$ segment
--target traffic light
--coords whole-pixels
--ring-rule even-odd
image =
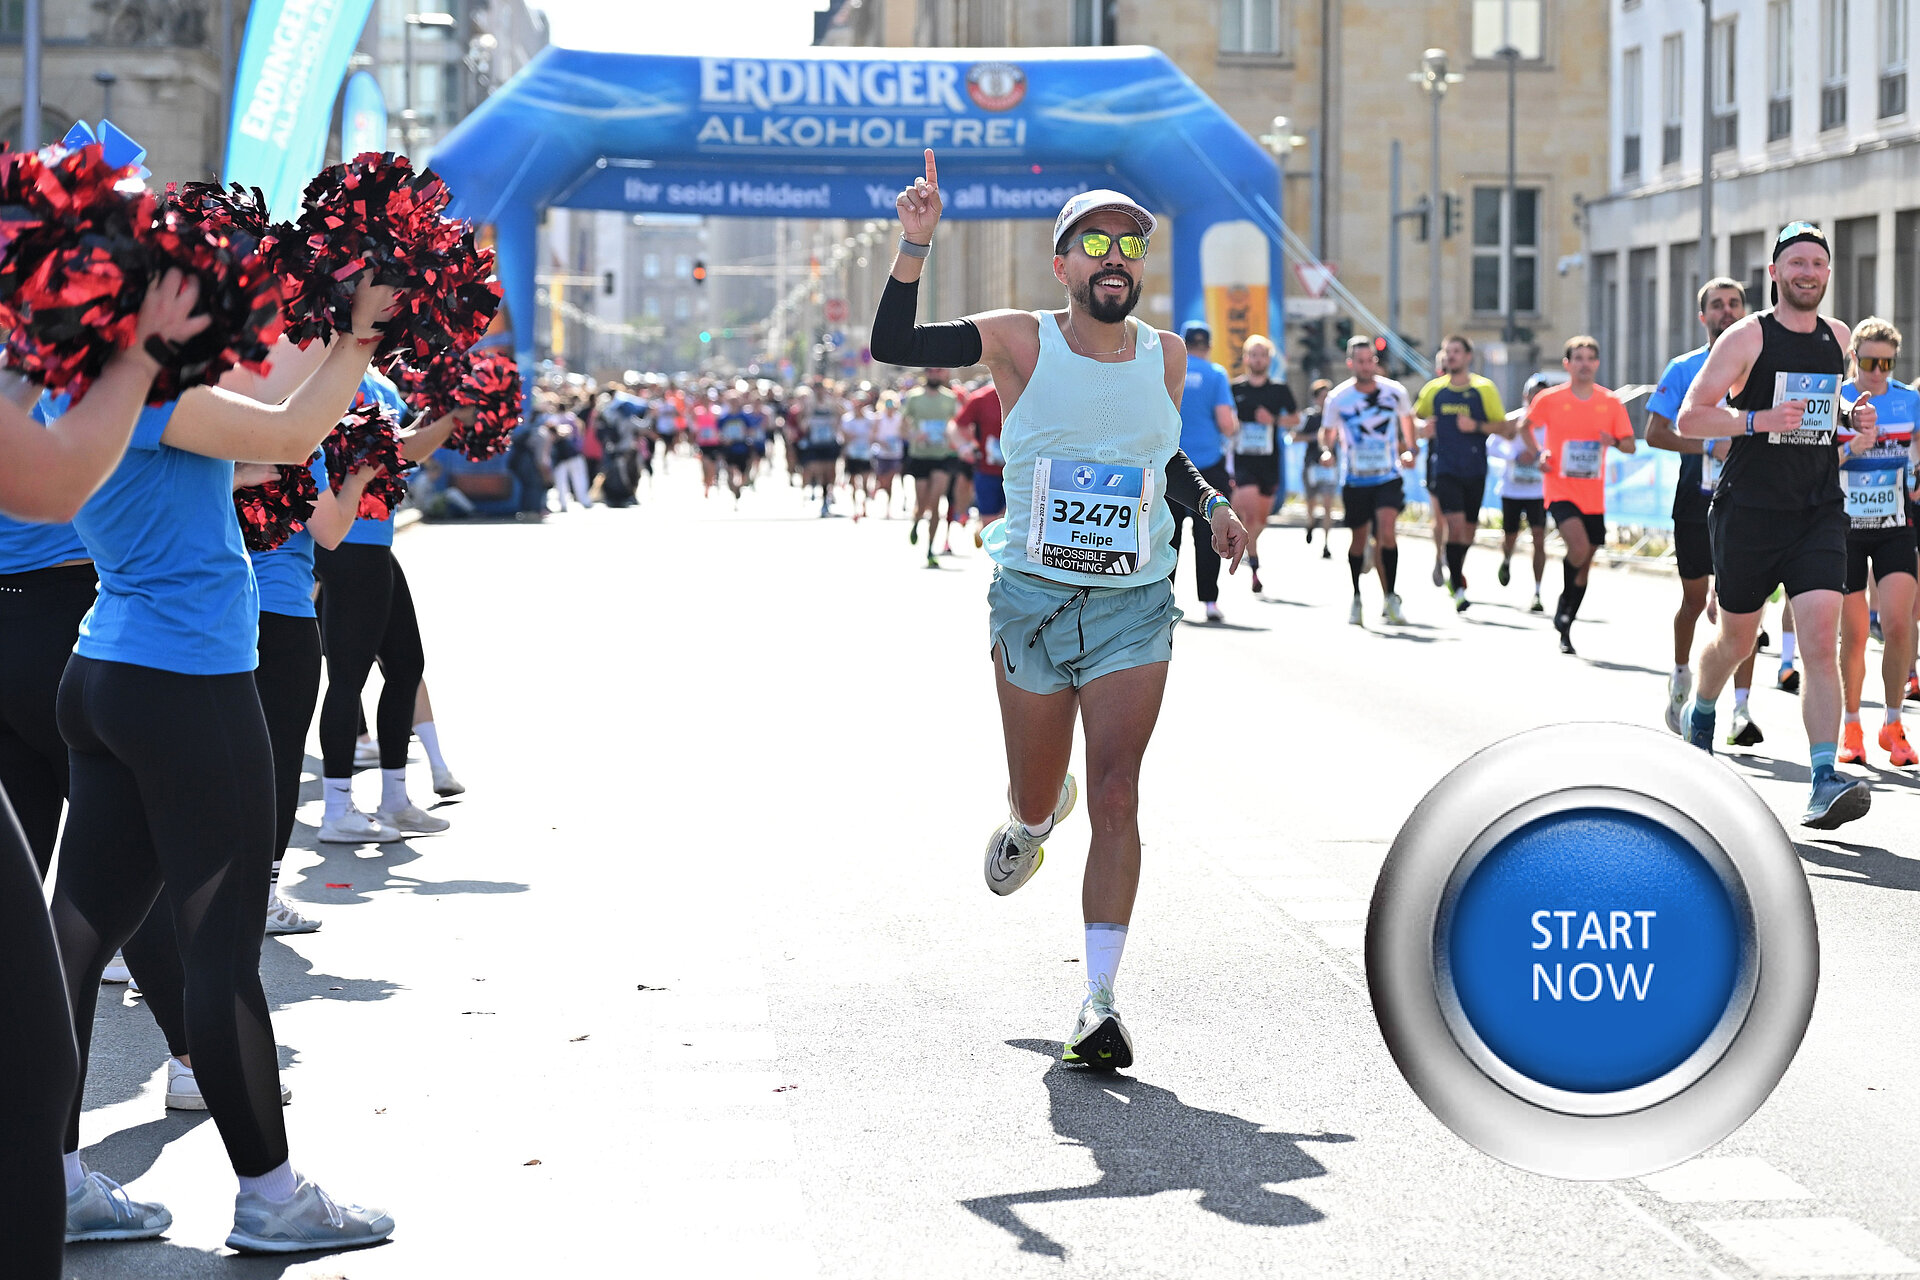
[[[1456,193],[1447,192],[1443,194],[1444,210],[1444,237],[1451,238],[1458,234],[1461,228],[1462,200]]]
[[[704,285],[707,279],[707,268],[703,259],[695,259],[692,270],[692,279],[696,285]]]
[[[1335,349],[1340,356],[1344,357],[1347,345],[1354,335],[1354,328],[1352,320],[1343,316],[1335,321]]]
[[[1324,343],[1325,331],[1322,322],[1315,320],[1302,323],[1296,329],[1295,351],[1303,369],[1311,376],[1316,376],[1325,371],[1328,362]]]
[[[704,330],[699,333],[699,340],[703,345],[708,344],[712,341],[712,334],[708,331]]]
[[[613,271],[604,272],[603,292],[605,296],[614,296],[616,292],[615,275]]]

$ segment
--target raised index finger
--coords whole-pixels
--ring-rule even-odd
[[[933,150],[929,148],[924,151],[925,169],[925,180],[928,185],[937,188],[937,167]]]

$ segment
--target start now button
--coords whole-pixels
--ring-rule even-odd
[[[1461,1014],[1488,1049],[1516,1073],[1552,1088],[1583,1093],[1613,1093],[1646,1084],[1679,1067],[1713,1035],[1734,999],[1743,961],[1741,920],[1721,878],[1693,846],[1667,827],[1635,813],[1580,807],[1537,819],[1506,836],[1472,869],[1459,891],[1446,927],[1446,964]]]

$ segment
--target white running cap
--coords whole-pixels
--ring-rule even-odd
[[[1052,242],[1057,246],[1062,236],[1080,220],[1093,213],[1110,209],[1126,213],[1137,225],[1142,235],[1151,236],[1157,224],[1153,215],[1136,201],[1120,192],[1108,189],[1098,189],[1081,193],[1071,198],[1063,208],[1056,221]]]

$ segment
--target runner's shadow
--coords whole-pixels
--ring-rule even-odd
[[[1227,622],[1210,622],[1202,619],[1182,618],[1182,626],[1211,631],[1265,633],[1272,630],[1268,627],[1252,626]]]
[[[208,1111],[166,1110],[161,1118],[112,1133],[79,1152],[87,1168],[100,1170],[122,1184],[131,1182],[147,1173],[167,1146],[211,1118]]]
[[[1171,1091],[1120,1074],[1088,1072],[1058,1064],[1060,1042],[1020,1039],[1006,1043],[1055,1060],[1042,1079],[1048,1091],[1052,1126],[1061,1137],[1090,1151],[1101,1177],[1086,1186],[1009,1193],[964,1201],[965,1208],[1016,1238],[1022,1251],[1064,1259],[1067,1248],[1021,1220],[1016,1211],[1020,1206],[1150,1196],[1172,1191],[1199,1191],[1199,1207],[1242,1225],[1293,1226],[1319,1222],[1325,1215],[1299,1197],[1267,1190],[1267,1185],[1323,1176],[1327,1169],[1303,1150],[1302,1142],[1353,1142],[1351,1135],[1276,1133],[1232,1115],[1187,1106]]]
[[[1795,847],[1803,861],[1848,874],[1808,873],[1818,878],[1907,891],[1920,891],[1920,861],[1901,857],[1883,848],[1831,840],[1824,843],[1833,847],[1796,842]]]
[[[1738,762],[1742,767],[1780,781],[1796,782],[1804,784],[1810,782],[1809,765],[1797,760],[1792,761],[1750,753],[1737,755],[1726,751],[1727,760]],[[1716,744],[1716,754],[1726,750],[1723,745]]]
[[[1585,660],[1590,667],[1604,670],[1633,674],[1664,675],[1668,673],[1638,664],[1621,663],[1612,661],[1590,658]]]

